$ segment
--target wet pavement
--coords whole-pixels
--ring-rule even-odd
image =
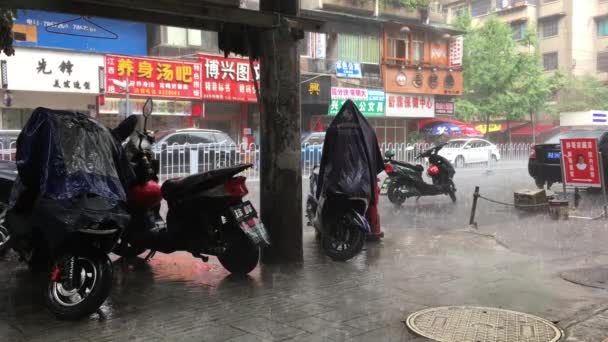
[[[494,199],[512,203],[514,190],[534,186],[523,165],[505,164],[488,173],[482,169],[459,171],[456,177],[459,201],[454,205],[447,196],[431,197],[407,201],[398,212],[384,200],[381,207],[382,221],[386,236],[382,243],[368,244],[363,253],[347,263],[334,263],[323,255],[309,227],[304,234],[305,262],[297,265],[261,265],[247,278],[231,277],[213,257],[207,265],[185,253],[157,256],[147,263],[140,259],[127,260],[115,259],[114,287],[111,297],[102,308],[102,312],[80,322],[58,322],[44,309],[35,281],[26,268],[9,255],[0,265],[0,341],[414,341],[426,341],[409,333],[403,322],[410,313],[429,307],[455,305],[473,305],[495,307],[524,312],[555,322],[566,331],[568,341],[602,341],[608,337],[608,292],[604,289],[580,285],[561,278],[562,273],[581,269],[600,268],[608,264],[608,254],[605,247],[608,236],[608,221],[555,221],[538,214],[523,214],[510,207],[480,202],[477,218],[479,231],[466,231],[474,186],[479,185],[483,194]],[[600,210],[600,196],[584,194],[580,212],[592,215]],[[252,201],[257,204],[257,183],[251,182]],[[303,193],[309,192],[305,181]]]

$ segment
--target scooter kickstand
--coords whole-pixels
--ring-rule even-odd
[[[153,258],[155,256],[156,252],[155,250],[151,250],[145,258],[144,260],[147,262]]]

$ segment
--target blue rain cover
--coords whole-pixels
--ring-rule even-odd
[[[55,200],[65,200],[85,195],[95,195],[113,201],[126,201],[126,190],[133,177],[133,172],[119,143],[107,128],[81,113],[53,110],[41,107],[36,109],[18,137],[16,158],[19,177],[24,186],[44,198]]]

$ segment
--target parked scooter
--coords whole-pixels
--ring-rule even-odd
[[[338,261],[346,261],[357,255],[362,249],[366,238],[371,229],[365,216],[371,201],[375,201],[375,191],[377,175],[383,170],[383,162],[374,129],[351,100],[347,100],[328,128],[325,139],[320,167],[314,170],[310,177],[310,192],[307,202],[307,215],[310,223],[315,229],[320,238],[323,250],[331,258]]]
[[[437,154],[446,144],[444,143],[427,150],[418,155],[416,159],[429,158],[429,166],[427,170],[427,175],[432,179],[432,184],[426,183],[422,176],[425,168],[421,165],[414,165],[409,163],[393,160],[395,154],[390,151],[385,154],[385,170],[388,176],[384,181],[380,191],[380,195],[387,195],[391,203],[398,205],[403,204],[407,198],[414,197],[444,195],[448,195],[454,203],[456,200],[456,189],[453,179],[455,172],[453,165],[445,158]]]
[[[79,319],[97,311],[110,294],[112,285],[112,264],[108,256],[130,219],[125,204],[119,197],[127,198],[121,184],[130,174],[121,172],[130,168],[127,160],[120,158],[120,146],[109,130],[81,114],[38,108],[34,112],[20,136],[17,146],[17,159],[19,163],[19,174],[15,162],[10,161],[2,162],[0,169],[0,199],[4,204],[0,213],[1,253],[12,247],[19,255],[21,260],[27,263],[30,269],[41,276],[46,306],[59,319]],[[105,196],[97,195],[100,189],[106,190]]]
[[[309,178],[310,184],[310,192],[307,199],[306,212],[309,226],[313,226],[327,256],[336,261],[346,261],[354,257],[362,250],[367,234],[371,231],[370,226],[365,217],[368,205],[367,200],[360,198],[353,198],[338,194],[333,194],[327,197],[322,205],[316,198],[315,195],[319,177],[318,168],[315,167]]]
[[[243,197],[248,194],[245,177],[236,175],[253,166],[248,164],[214,170],[180,179],[165,180],[161,188],[157,185],[159,166],[158,160],[154,160],[152,152],[153,137],[146,130],[147,120],[152,110],[152,102],[149,98],[144,107],[144,130],[131,136],[125,147],[134,167],[138,185],[131,189],[129,193],[130,212],[133,220],[113,252],[119,255],[129,257],[141,254],[146,250],[151,250],[146,259],[151,258],[155,252],[170,253],[177,251],[186,251],[206,262],[209,254],[217,256],[221,264],[231,273],[246,274],[252,271],[258,264],[261,246],[269,244],[268,235],[253,206],[249,201],[243,201]],[[167,222],[163,221],[159,213],[160,203],[163,198],[168,202]]]

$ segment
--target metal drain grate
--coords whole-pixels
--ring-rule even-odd
[[[555,342],[561,339],[563,332],[550,322],[544,319],[524,313],[494,308],[459,306],[452,307],[442,307],[423,310],[409,316],[406,323],[412,331],[422,336],[441,342]]]

